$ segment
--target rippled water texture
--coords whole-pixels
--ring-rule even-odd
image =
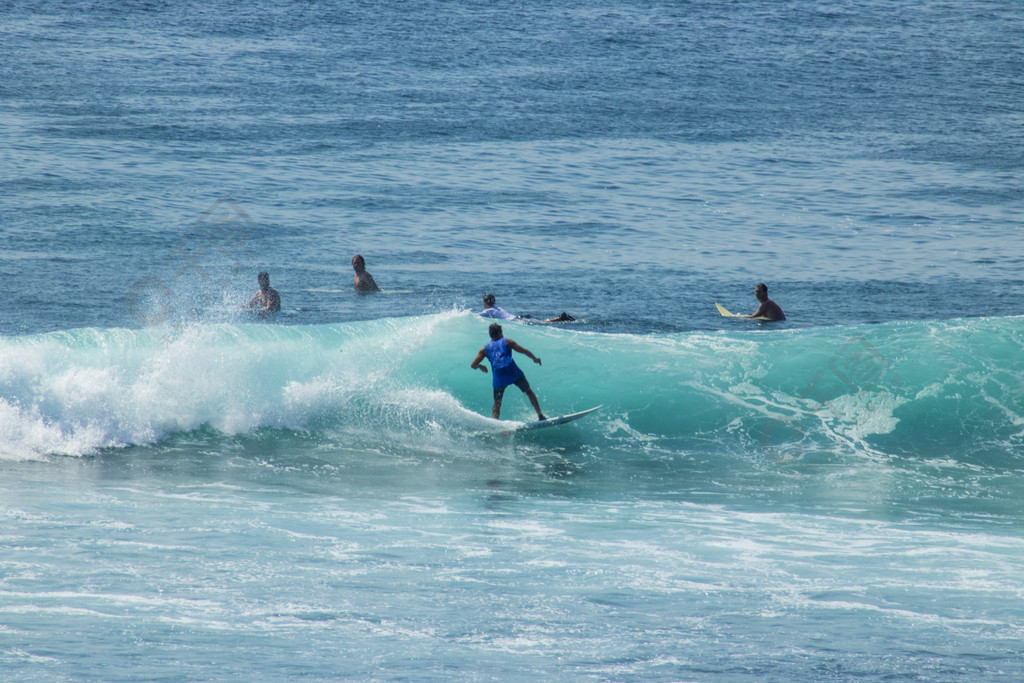
[[[261,680],[1020,680],[1024,376],[1021,334],[1024,10],[1019,2],[534,2],[66,2],[38,0],[0,6],[0,676],[14,681]],[[528,321],[506,323],[505,333],[544,359],[522,365],[547,414],[604,406],[571,426],[506,434],[533,412],[516,388],[506,393],[501,422],[490,420],[490,379],[468,365],[488,334],[476,313],[486,292]],[[758,281],[788,314],[784,324],[720,317],[714,304],[750,314]],[[284,310],[263,320],[242,309],[266,269]],[[359,252],[383,293],[357,297],[350,262]],[[536,324],[565,310],[576,323]]]

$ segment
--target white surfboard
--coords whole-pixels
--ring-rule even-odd
[[[544,420],[529,422],[523,424],[517,427],[514,431],[518,431],[535,429],[549,427],[564,424],[581,418],[600,409],[604,404],[582,411],[550,418]]]

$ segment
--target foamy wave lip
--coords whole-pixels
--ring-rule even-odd
[[[0,457],[15,460],[38,459],[46,455],[87,455],[104,448],[153,443],[170,432],[194,429],[219,417],[218,428],[231,426],[232,421],[251,426],[247,419],[238,420],[231,408],[238,405],[227,399],[233,395],[248,395],[237,388],[245,376],[234,371],[247,351],[243,344],[232,349],[229,338],[189,335],[169,343],[155,334],[122,330],[82,330],[18,340],[5,348],[0,368]],[[251,403],[242,412],[250,413]]]
[[[94,425],[60,425],[48,424],[36,409],[24,411],[0,398],[0,460],[40,460],[47,454],[70,455],[83,455],[94,452],[105,446],[123,445],[112,439],[101,429]]]
[[[869,436],[890,433],[895,429],[899,421],[894,414],[896,409],[908,401],[887,392],[862,392],[857,394],[841,396],[828,402],[825,409],[830,417],[834,417],[841,425],[840,429],[843,434],[854,440],[861,440]]]
[[[156,443],[167,435],[208,427],[230,436],[266,427],[292,429],[320,428],[335,423],[389,425],[430,431],[430,421],[455,425],[467,421],[456,401],[446,391],[417,394],[419,365],[405,366],[439,324],[468,315],[454,312],[421,318],[378,321],[347,326],[297,328],[251,325],[211,325],[168,330],[77,330],[23,338],[4,343],[0,359],[0,458],[13,460],[40,459],[48,455],[88,455],[104,449]]]

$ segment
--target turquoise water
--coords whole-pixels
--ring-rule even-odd
[[[466,311],[427,316],[313,326],[198,324],[177,329],[73,330],[3,340],[5,499],[4,611],[8,618],[6,663],[30,678],[70,669],[76,676],[114,678],[158,677],[185,658],[190,677],[477,677],[560,676],[610,678],[887,676],[922,661],[934,679],[988,674],[1015,662],[1021,633],[1014,606],[1020,583],[1020,443],[1024,390],[1019,317],[848,326],[634,335],[510,323],[517,340],[545,359],[527,373],[548,412],[605,406],[575,426],[517,435],[503,433],[532,414],[525,399],[509,395],[502,423],[488,419],[489,385],[467,366],[487,323]],[[826,651],[828,660],[808,675],[808,661]]]
[[[781,460],[842,454],[872,462],[905,456],[925,461],[968,456],[982,461],[1020,448],[1023,393],[1020,317],[791,328],[737,321],[732,331],[637,335],[598,333],[568,325],[506,324],[507,333],[547,362],[527,369],[552,415],[603,405],[601,417],[564,431],[583,447],[681,456],[715,443],[715,455],[738,455],[756,447]],[[204,324],[136,329],[82,329],[9,338],[3,341],[4,443],[9,459],[43,459],[55,453],[84,457],[105,449],[158,444],[181,433],[208,431],[230,439],[263,432],[288,440],[298,433],[316,443],[333,444],[337,437],[415,449],[422,438],[438,439],[443,451],[480,448],[480,435],[500,435],[518,420],[530,420],[533,413],[525,399],[511,397],[502,422],[491,421],[489,382],[468,367],[490,322],[466,310],[441,314],[314,326],[263,324]]]
[[[610,2],[549,4],[294,2],[229,5],[190,2],[66,3],[43,0],[0,7],[0,278],[0,678],[22,681],[81,680],[1016,680],[1021,678],[1024,391],[1021,90],[1024,13],[1019,3]],[[604,407],[566,427],[507,434],[533,412],[516,389],[506,395],[500,423],[490,419],[491,383],[468,365],[487,338],[487,322],[474,315],[487,291],[507,310],[541,319],[570,311],[574,324],[507,323],[504,332],[544,360],[522,365],[547,415]],[[768,325],[719,317],[714,304],[752,313],[754,284],[763,280],[790,320]],[[263,321],[242,310],[264,269],[282,296],[283,312]],[[360,298],[351,291],[353,254],[361,252],[383,293]]]

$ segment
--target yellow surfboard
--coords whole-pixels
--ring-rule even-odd
[[[719,313],[724,317],[743,318],[752,320],[771,321],[771,319],[763,316],[761,316],[754,318],[748,315],[738,314],[732,313],[720,304],[716,302],[716,307]]]

